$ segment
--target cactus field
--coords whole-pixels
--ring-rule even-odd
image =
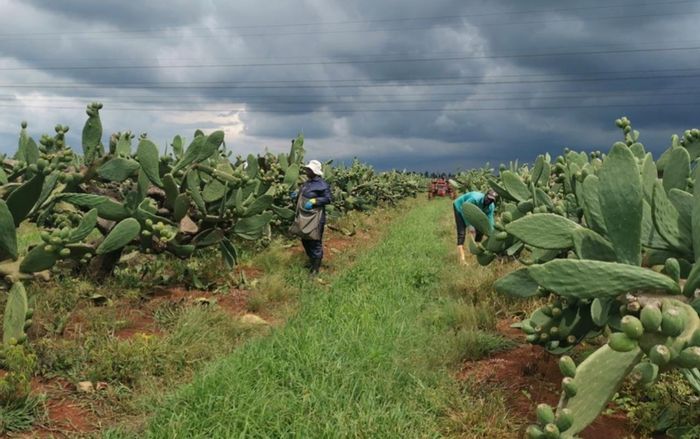
[[[326,160],[322,171],[332,190],[323,276],[315,281],[307,277],[297,240],[287,234],[295,207],[290,195],[304,180],[304,136],[295,137],[288,152],[241,156],[225,140],[223,131],[196,131],[189,140],[179,134],[164,142],[126,131],[104,133],[100,103],[90,103],[79,149],[68,144],[69,127],[56,124],[55,133],[33,137],[31,124],[22,121],[16,153],[3,157],[0,169],[0,271],[4,293],[0,388],[0,433],[48,437],[239,437],[251,432],[254,437],[468,437],[587,438],[606,433],[612,415],[625,418],[614,432],[638,438],[655,432],[674,438],[700,437],[700,161],[700,130],[672,136],[670,145],[657,159],[642,145],[643,138],[626,117],[615,121],[623,137],[606,150],[539,155],[532,164],[516,160],[492,170],[488,165],[456,174],[449,182],[458,192],[495,190],[499,195],[494,228],[480,208],[465,202],[463,215],[485,238],[478,243],[468,236],[469,260],[466,266],[456,263],[451,206],[448,200],[427,201],[420,173],[379,171],[357,159],[345,165]]]
[[[507,257],[517,259],[523,266],[498,280],[494,288],[500,293],[518,298],[541,297],[544,304],[514,326],[521,329],[528,342],[539,345],[554,355],[560,356],[561,396],[555,408],[544,403],[537,406],[537,422],[527,429],[528,438],[573,437],[593,422],[627,379],[641,386],[652,386],[664,374],[677,369],[700,396],[700,224],[700,165],[700,131],[693,129],[671,139],[671,146],[656,160],[646,151],[639,134],[626,117],[615,121],[624,136],[607,153],[567,151],[553,161],[548,154],[539,156],[532,166],[513,164],[501,166],[498,177],[487,176],[488,183],[503,199],[500,218],[492,231],[480,209],[464,209],[464,215],[489,238],[484,243],[469,242],[469,249],[483,266]],[[581,344],[595,339],[608,341],[577,365],[568,354]],[[673,430],[678,437],[696,430],[689,426]],[[466,174],[477,187],[483,174]]]

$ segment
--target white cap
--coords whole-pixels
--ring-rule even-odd
[[[315,175],[319,176],[323,176],[322,165],[318,160],[310,160],[308,164],[303,167],[310,169]]]

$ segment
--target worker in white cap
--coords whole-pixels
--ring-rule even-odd
[[[298,233],[301,237],[305,251],[310,260],[310,271],[313,276],[318,276],[323,257],[323,249],[322,238],[326,221],[325,206],[331,203],[331,190],[329,185],[323,178],[322,164],[317,160],[311,160],[302,168],[307,177],[307,181],[300,187],[299,191],[291,194],[297,205],[297,218],[304,217],[309,218],[303,228],[305,233]]]

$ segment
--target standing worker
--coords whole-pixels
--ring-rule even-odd
[[[326,219],[325,206],[331,203],[331,190],[329,185],[323,178],[322,164],[316,160],[312,160],[302,168],[307,177],[307,181],[301,186],[298,192],[292,192],[291,197],[296,203],[296,211],[294,223],[290,229],[290,232],[300,237],[306,253],[310,260],[310,271],[312,276],[318,276],[323,257],[323,248],[322,239]]]
[[[454,200],[453,207],[457,231],[457,243],[458,251],[461,263],[466,263],[464,248],[465,237],[467,229],[469,229],[469,233],[474,237],[476,242],[480,242],[483,236],[481,232],[477,231],[469,223],[464,216],[462,208],[464,203],[470,203],[475,205],[481,209],[487,216],[492,229],[494,225],[494,219],[495,203],[498,196],[495,191],[490,190],[485,194],[478,191],[467,192]]]

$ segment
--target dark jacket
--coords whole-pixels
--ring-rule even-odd
[[[316,200],[315,207],[323,209],[322,222],[324,225],[326,220],[325,206],[331,203],[332,200],[331,189],[328,183],[324,179],[319,176],[315,176],[303,184],[299,191],[301,196],[305,199],[310,199],[315,198]]]

